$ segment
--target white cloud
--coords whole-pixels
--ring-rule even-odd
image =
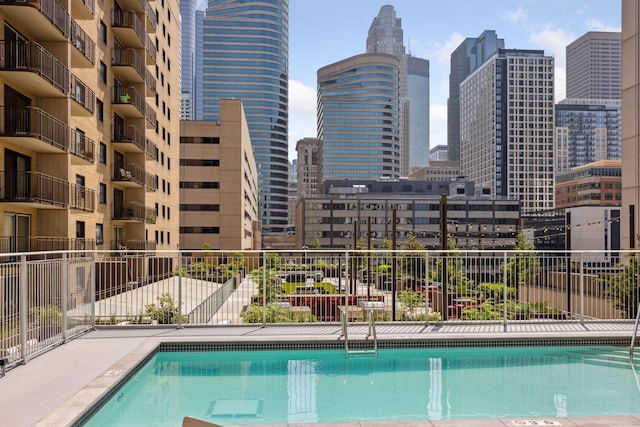
[[[428,59],[432,63],[445,64],[449,65],[452,52],[464,41],[465,37],[457,32],[453,32],[448,39],[442,42],[436,41],[430,41],[425,43],[418,41],[412,39],[410,42],[412,55]]]
[[[614,26],[606,24],[599,20],[595,19],[590,19],[585,22],[585,26],[587,27],[588,31],[592,31],[613,32],[620,32],[622,27],[618,26]]]
[[[507,11],[502,14],[502,18],[511,23],[512,24],[516,25],[527,21],[528,15],[528,11],[521,6],[517,10],[513,11]]]
[[[447,105],[439,104],[432,104],[430,107],[430,117],[429,121],[430,129],[430,146],[433,147],[437,145],[447,145]]]
[[[296,158],[295,146],[297,141],[306,137],[316,137],[317,133],[316,114],[316,90],[295,80],[289,80],[289,159]]]

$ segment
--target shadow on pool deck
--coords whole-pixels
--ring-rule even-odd
[[[208,327],[176,329],[156,328],[98,329],[65,344],[7,372],[6,376],[0,379],[0,424],[13,427],[30,426],[63,426],[68,425],[162,342],[177,341],[253,342],[260,341],[333,341],[339,339],[341,330],[338,324],[323,325],[243,326]],[[505,327],[500,324],[442,324],[436,329],[433,325],[415,324],[381,324],[377,326],[378,340],[407,340],[528,339],[605,338],[630,339],[633,328],[633,322],[581,323],[512,324]],[[330,425],[349,427],[363,426],[396,427],[438,426],[461,427],[537,425],[514,419],[486,419],[482,420],[463,420],[362,423],[356,422]],[[583,426],[640,426],[640,404],[638,416],[562,418],[534,419],[541,425]],[[366,332],[366,325],[352,325],[350,329],[350,340],[361,339]],[[320,423],[311,425],[318,427],[328,425]],[[544,425],[545,421],[557,423]]]

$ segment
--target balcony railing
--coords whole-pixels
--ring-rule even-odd
[[[123,48],[117,47],[112,50],[112,66],[122,66],[131,67],[137,74],[140,82],[145,81],[147,70],[144,59],[137,53],[135,49],[129,48]],[[129,78],[130,82],[132,80],[130,76]]]
[[[135,151],[144,152],[146,149],[146,142],[145,134],[137,127],[133,125],[128,125],[123,127],[115,126],[114,125],[112,142],[117,143],[123,143],[132,145],[138,148]],[[125,151],[129,151],[131,150],[122,149]]]
[[[73,136],[73,141],[71,144],[70,149],[71,153],[80,158],[92,163],[94,162],[95,141],[90,138],[86,137],[86,135],[76,130],[72,130]]]
[[[148,31],[149,33],[153,33],[156,31],[157,25],[157,18],[154,10],[148,1],[144,0],[142,0],[142,2],[144,6],[145,14],[149,24]]]
[[[145,187],[145,176],[144,169],[137,165],[133,164],[124,165],[114,164],[113,167],[113,181],[121,182],[125,184],[129,182],[141,187]],[[141,174],[140,169],[143,169]]]
[[[71,21],[71,39],[73,44],[75,48],[79,50],[83,55],[91,64],[95,64],[95,51],[96,47],[95,43],[82,29],[75,21]]]
[[[15,107],[0,107],[0,136],[9,137],[32,137],[40,140],[49,145],[64,151],[69,151],[69,127],[65,124],[39,108],[33,107],[27,107],[23,108]]]
[[[148,209],[143,204],[135,202],[129,202],[119,207],[114,205],[113,218],[115,220],[125,220],[141,222],[146,222],[146,217]]]
[[[5,71],[26,71],[34,73],[38,75],[52,85],[63,94],[67,94],[70,76],[69,69],[58,60],[38,43],[29,41],[12,41],[2,40],[0,43],[0,70]]]
[[[96,99],[94,91],[87,86],[84,82],[79,79],[75,75],[71,74],[71,80],[70,92],[72,99],[91,115],[93,115],[95,108],[95,99]]]
[[[77,185],[72,183],[70,186],[70,206],[71,208],[85,211],[89,212],[93,212],[95,209],[95,191],[82,186]]]
[[[4,202],[30,202],[68,208],[70,195],[70,182],[38,172],[26,172],[4,171],[0,173],[0,182],[4,184],[0,189],[0,200]]]
[[[158,158],[159,149],[155,143],[148,139],[146,139],[146,149],[145,151],[148,158],[148,159],[153,160],[157,160]]]
[[[156,241],[144,240],[129,240],[117,241],[113,240],[112,243],[112,249],[119,252],[116,253],[121,256],[130,254],[126,251],[155,251],[157,247]],[[151,254],[144,254],[147,256],[151,256]]]
[[[140,115],[136,114],[135,117],[144,117],[147,109],[147,103],[144,95],[139,92],[136,88],[132,86],[114,85],[112,92],[112,103],[115,105],[130,105],[134,106]]]
[[[147,38],[143,24],[138,17],[135,12],[131,11],[117,10],[112,10],[112,28],[124,28],[132,30],[138,39],[134,41],[131,37],[127,39],[127,47],[145,47],[146,40]]]
[[[24,237],[4,236],[0,236],[0,251],[3,253],[28,252],[51,251],[82,250],[95,250],[96,246],[95,239],[59,237],[43,236]]]
[[[156,60],[157,52],[157,48],[155,44],[152,40],[151,37],[147,36],[146,39],[145,45],[148,59],[150,60],[149,63],[155,64]]]
[[[146,112],[145,116],[147,120],[148,123],[153,127],[155,127],[157,122],[157,115],[155,110],[148,104],[147,105]]]
[[[95,0],[72,0],[72,17],[79,19],[91,19],[95,14]]]

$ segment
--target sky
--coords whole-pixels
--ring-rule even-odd
[[[289,0],[289,159],[296,159],[295,146],[299,139],[317,136],[316,111],[317,70],[326,65],[365,52],[368,29],[382,6],[388,4],[395,6],[396,18],[401,18],[406,50],[413,55],[430,61],[430,147],[446,143],[448,83],[451,54],[466,37],[478,37],[484,30],[495,30],[498,37],[505,40],[505,47],[509,49],[541,49],[555,58],[556,74],[556,102],[565,98],[565,47],[588,31],[621,31],[621,0],[446,0]]]

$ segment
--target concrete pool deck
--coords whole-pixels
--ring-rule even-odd
[[[342,335],[339,324],[313,325],[299,325],[241,326],[198,327],[178,329],[172,328],[108,328],[92,331],[7,372],[6,376],[0,379],[0,424],[13,427],[30,426],[67,426],[162,342],[252,342],[277,341],[281,342],[336,341]],[[630,337],[633,330],[633,322],[563,323],[517,323],[504,326],[500,324],[457,323],[437,325],[411,324],[377,324],[378,340],[469,340],[522,339],[530,340],[566,338],[593,339],[612,338],[621,339]],[[406,427],[429,426],[463,426],[468,427],[534,425],[518,423],[521,419],[487,419],[483,420],[458,420],[331,424],[332,427],[391,426]],[[640,406],[637,416],[605,417],[582,417],[534,419],[541,425],[583,426],[640,426]],[[366,331],[366,325],[349,325],[350,340],[362,339]],[[326,426],[330,424],[288,424],[291,426]],[[546,421],[560,424],[542,424]]]

